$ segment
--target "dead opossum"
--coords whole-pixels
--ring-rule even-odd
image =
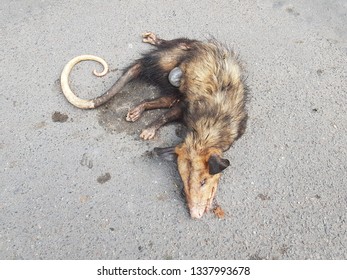
[[[223,170],[231,163],[226,159],[222,158],[224,152],[229,149],[233,142],[243,134],[245,128],[247,117],[245,109],[245,102],[247,90],[241,72],[241,68],[233,52],[214,40],[204,42],[182,38],[173,40],[164,40],[149,32],[143,35],[143,40],[157,47],[129,66],[119,80],[105,93],[100,97],[90,100],[84,100],[76,97],[69,87],[68,82],[68,76],[74,65],[83,60],[95,60],[104,64],[104,72],[108,72],[106,63],[99,58],[92,56],[81,56],[70,61],[65,67],[61,76],[61,82],[63,91],[68,100],[74,105],[82,109],[95,108],[107,102],[123,88],[125,84],[134,79],[138,78],[159,86],[167,94],[156,99],[144,101],[129,111],[126,117],[127,121],[136,121],[145,110],[161,108],[171,108],[143,130],[140,136],[144,139],[152,139],[159,128],[166,123],[175,120],[182,119],[187,127],[187,134],[183,142],[175,147],[163,148],[156,148],[154,152],[167,158],[177,158],[178,168],[182,180],[190,214],[192,218],[201,218],[204,213],[210,210],[215,196],[219,179]]]

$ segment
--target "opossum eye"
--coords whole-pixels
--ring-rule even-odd
[[[206,179],[203,179],[200,183],[200,187],[204,187],[204,186],[206,183]]]
[[[175,68],[171,70],[168,77],[169,81],[173,86],[178,87],[180,86],[180,81],[182,77],[183,72],[182,71],[179,67],[175,67]]]

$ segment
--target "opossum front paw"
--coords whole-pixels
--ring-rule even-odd
[[[157,37],[154,33],[150,32],[146,32],[142,34],[143,40],[143,42],[148,43],[154,45],[160,44],[159,43],[159,41]]]
[[[144,129],[140,135],[141,138],[145,140],[149,140],[154,138],[156,131],[156,129],[152,127]]]
[[[144,106],[140,105],[132,109],[128,112],[126,117],[126,121],[133,122],[134,122],[139,119],[144,111]]]

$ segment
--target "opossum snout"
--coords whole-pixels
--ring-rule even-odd
[[[215,182],[215,184],[212,188],[212,190],[206,190],[206,191],[199,194],[199,193],[194,194],[194,189],[190,192],[188,191],[189,194],[186,194],[188,199],[188,206],[191,218],[196,219],[200,219],[203,215],[203,214],[208,212],[211,208],[213,199],[214,199],[216,193],[217,185],[215,185],[219,182]],[[201,198],[197,200],[196,199],[197,197]]]
[[[182,71],[179,67],[175,67],[175,68],[171,70],[168,77],[169,81],[173,86],[178,87],[180,86],[180,84],[183,72]]]
[[[206,208],[191,208],[190,210],[190,214],[191,218],[196,219],[200,219],[202,217],[206,210],[204,209]]]

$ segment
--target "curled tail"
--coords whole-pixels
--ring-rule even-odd
[[[73,93],[69,85],[69,76],[74,66],[81,61],[85,61],[89,60],[99,62],[103,67],[103,71],[98,73],[95,69],[92,73],[96,76],[101,77],[108,73],[108,66],[106,62],[102,58],[92,55],[82,55],[74,58],[67,63],[64,68],[61,74],[61,87],[64,94],[68,101],[73,105],[79,108],[84,109],[91,109],[96,108],[104,104],[108,101],[114,96],[131,80],[139,75],[140,71],[140,63],[135,64],[126,71],[117,81],[110,89],[100,96],[96,98],[92,99],[84,99],[80,98]]]

